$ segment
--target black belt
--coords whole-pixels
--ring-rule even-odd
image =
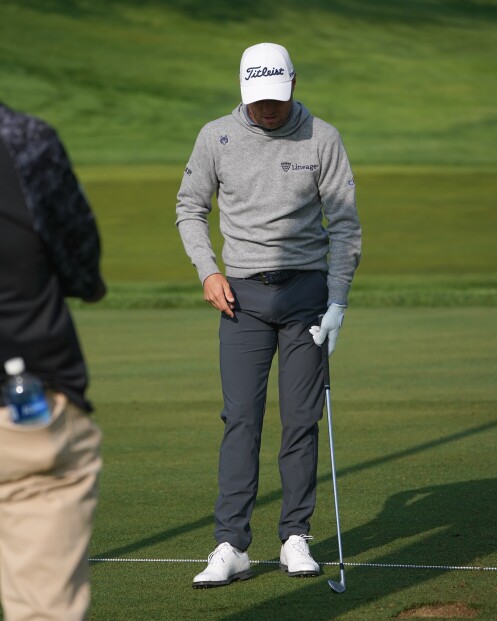
[[[276,271],[272,271],[260,272],[248,278],[248,279],[252,280],[256,280],[262,282],[266,285],[273,284],[277,284],[288,280],[294,276],[298,274],[298,270],[278,270]]]

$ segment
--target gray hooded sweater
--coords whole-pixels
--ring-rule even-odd
[[[222,256],[228,277],[247,278],[259,272],[286,269],[328,271],[329,302],[346,304],[348,292],[360,257],[361,231],[355,204],[355,190],[353,176],[339,133],[334,127],[315,117],[299,102],[294,102],[290,118],[284,126],[274,130],[268,130],[252,124],[247,118],[241,103],[232,113],[205,125],[200,132],[185,170],[178,196],[176,221],[186,252],[196,267],[202,282],[211,274],[220,272],[210,241],[207,218],[212,209],[211,198],[216,192],[220,213],[220,226],[224,241]],[[323,228],[323,214],[326,222]]]

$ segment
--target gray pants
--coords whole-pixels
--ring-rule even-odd
[[[221,417],[225,424],[219,463],[219,494],[215,509],[215,538],[218,543],[226,542],[245,551],[252,541],[250,520],[258,489],[259,455],[269,373],[274,353],[278,350],[279,374],[279,400],[282,431],[279,464],[283,498],[278,533],[282,541],[294,534],[308,534],[310,527],[309,520],[315,508],[318,444],[318,422],[323,414],[324,394],[320,352],[308,330],[311,325],[316,325],[318,315],[326,311],[327,291],[326,273],[314,271],[303,272],[280,284],[266,285],[259,281],[230,278],[229,282],[235,297],[235,319],[222,314],[220,328],[220,361],[224,406]]]

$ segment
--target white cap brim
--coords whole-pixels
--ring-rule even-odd
[[[264,100],[290,101],[292,93],[292,80],[278,83],[247,86],[241,85],[241,91],[242,101],[245,105]]]

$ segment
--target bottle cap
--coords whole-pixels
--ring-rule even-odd
[[[18,358],[13,358],[6,361],[4,365],[7,374],[13,376],[18,375],[24,372],[25,368],[25,364],[23,358],[17,357]]]

